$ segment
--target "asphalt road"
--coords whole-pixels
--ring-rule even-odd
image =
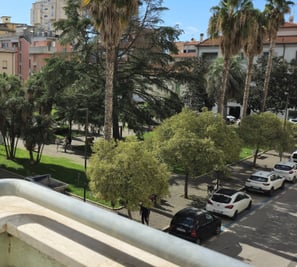
[[[236,221],[225,226],[222,233],[218,236],[206,241],[203,245],[208,248],[251,264],[257,267],[293,267],[297,266],[297,232],[296,228],[297,216],[297,207],[296,202],[297,188],[297,184],[287,184],[285,190],[280,191],[270,198],[251,195],[259,201],[252,209],[245,214],[242,214]]]

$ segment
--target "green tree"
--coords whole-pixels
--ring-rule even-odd
[[[246,73],[246,77],[244,89],[242,110],[241,111],[241,117],[244,118],[247,114],[248,103],[250,88],[252,77],[252,68],[255,56],[260,54],[263,49],[264,39],[266,36],[265,31],[265,27],[263,13],[256,9],[252,9],[248,14],[249,18],[246,27],[246,32],[243,49],[248,61]]]
[[[218,113],[225,115],[226,112],[224,108],[226,91],[230,66],[230,61],[231,57],[235,55],[239,52],[243,45],[243,41],[245,36],[244,26],[248,23],[247,18],[248,18],[247,13],[252,7],[252,2],[249,0],[221,0],[219,5],[212,7],[211,10],[213,14],[209,20],[208,33],[211,38],[216,38],[220,37],[220,46],[222,53],[224,57],[224,62],[223,77],[221,85],[219,94],[218,109]]]
[[[82,0],[83,5],[89,12],[93,20],[95,28],[97,28],[100,33],[100,39],[106,51],[106,74],[105,97],[105,110],[104,133],[105,140],[110,140],[112,137],[113,113],[113,99],[114,77],[114,72],[116,56],[116,48],[123,33],[127,28],[132,16],[136,15],[138,10],[139,0],[127,0],[123,1],[111,0]]]
[[[267,0],[268,3],[265,6],[264,12],[266,19],[266,29],[269,42],[269,50],[268,61],[266,69],[265,78],[263,88],[263,98],[261,111],[264,112],[266,109],[266,101],[268,93],[270,78],[272,68],[273,56],[274,49],[278,31],[280,26],[284,24],[285,20],[285,15],[290,12],[290,8],[295,2],[284,0]]]
[[[288,108],[296,108],[296,92],[294,84],[296,77],[296,67],[294,67],[294,63],[289,64],[280,57],[274,57],[273,60],[272,69],[270,77],[270,89],[267,96],[266,103],[266,109],[275,113],[284,113],[285,108],[286,104],[287,92],[288,94]],[[267,64],[267,57],[262,57],[257,60],[257,64],[253,65],[253,85],[252,89],[250,93],[249,106],[254,112],[258,112],[261,110],[263,97],[263,85],[265,77],[265,71]]]
[[[189,69],[188,74],[189,75],[185,75],[185,79],[184,84],[182,80],[181,85],[185,85],[185,89],[182,94],[181,98],[186,107],[195,110],[201,111],[203,107],[207,107],[210,111],[215,104],[213,96],[208,96],[207,91],[207,83],[206,79],[207,67],[207,63],[201,58],[188,59],[185,61],[185,65],[181,69]]]
[[[240,125],[239,132],[240,136],[247,146],[251,147],[255,149],[254,154],[254,159],[253,164],[256,165],[256,160],[260,149],[281,149],[283,140],[284,136],[288,136],[284,132],[282,121],[274,114],[269,112],[264,112],[266,113],[254,114],[246,117],[242,120]]]
[[[180,80],[183,72],[181,67],[177,68],[172,63],[171,53],[178,53],[174,41],[182,31],[176,28],[161,26],[160,12],[167,9],[162,7],[159,0],[147,0],[139,16],[132,18],[128,28],[123,34],[119,43],[116,47],[116,53],[114,73],[113,96],[113,139],[121,139],[120,129],[122,125],[141,135],[146,128],[181,110],[182,104],[178,96],[178,90],[172,85],[174,81]],[[104,93],[105,53],[104,48],[99,44],[100,33],[90,25],[90,20],[86,17],[82,17],[77,10],[78,6],[78,0],[68,0],[66,9],[69,18],[55,24],[62,33],[63,41],[73,43],[74,51],[73,56],[81,60],[79,69],[82,77],[75,85],[82,84],[92,96],[97,95],[101,97]],[[102,115],[101,109],[104,105],[100,98],[96,106],[89,107],[91,118],[96,118],[95,114],[99,114],[99,121]]]
[[[196,112],[185,109],[180,113],[166,120],[154,131],[154,135],[150,141],[150,145],[157,155],[166,163],[175,168],[183,170],[185,177],[184,197],[188,199],[188,186],[189,178],[214,170],[222,170],[227,162],[233,162],[239,158],[240,148],[240,141],[233,128],[226,125],[222,117],[210,112],[205,111],[197,115]]]
[[[22,117],[25,101],[25,93],[21,85],[21,81],[15,76],[11,75],[9,76],[5,73],[0,74],[0,129],[4,144],[7,158],[10,159],[14,159],[19,138],[21,138],[23,117]]]
[[[50,144],[53,140],[53,133],[51,125],[52,125],[52,119],[49,115],[44,115],[34,114],[28,121],[27,119],[27,123],[24,127],[22,136],[24,141],[24,144],[29,153],[31,163],[39,163],[41,159],[43,150],[45,144]]]
[[[160,162],[146,149],[142,142],[133,140],[125,142],[123,141],[114,142],[100,139],[93,145],[93,153],[91,157],[87,174],[90,179],[90,188],[96,196],[105,200],[115,203],[120,200],[124,202],[128,212],[129,217],[132,218],[131,211],[139,209],[139,203],[141,202],[149,208],[152,204],[149,197],[155,193],[160,199],[168,194],[168,180],[170,175],[166,165]]]
[[[224,105],[226,105],[228,100],[234,100],[240,102],[242,98],[242,87],[244,86],[245,74],[245,63],[240,56],[235,56],[230,58],[230,63],[227,81],[227,89],[226,94],[225,101]],[[220,90],[224,66],[224,59],[221,57],[219,57],[211,63],[206,74],[207,88],[208,95],[212,98],[216,99],[218,104],[220,96],[219,94]]]

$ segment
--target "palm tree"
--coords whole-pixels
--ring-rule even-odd
[[[214,6],[211,10],[213,14],[209,21],[208,29],[208,33],[211,38],[216,38],[220,37],[220,46],[222,53],[224,57],[224,66],[222,83],[221,88],[219,94],[220,95],[218,103],[218,112],[225,116],[225,112],[224,107],[226,90],[227,86],[227,82],[229,70],[230,58],[234,55],[238,54],[243,45],[243,38],[244,34],[243,27],[246,23],[247,19],[246,11],[252,8],[252,4],[250,0],[221,0],[218,6]]]
[[[106,53],[106,65],[105,98],[105,107],[104,130],[104,138],[109,141],[112,137],[113,113],[113,99],[114,77],[114,73],[116,54],[116,48],[122,35],[127,28],[132,16],[137,14],[139,2],[139,0],[82,0],[82,6],[87,9],[94,23],[95,28],[99,31],[102,45],[105,49]]]
[[[243,49],[248,61],[244,91],[243,99],[243,103],[241,113],[241,117],[244,118],[247,112],[248,102],[252,73],[252,69],[254,57],[262,52],[263,48],[263,42],[266,37],[264,23],[264,19],[263,14],[258,9],[254,9],[249,13],[249,17],[246,29],[246,39],[244,43]]]
[[[265,7],[264,13],[266,17],[266,22],[267,34],[269,42],[269,53],[264,83],[263,90],[263,98],[262,107],[261,111],[264,112],[266,107],[266,101],[268,92],[268,88],[270,77],[272,66],[273,50],[274,52],[275,42],[277,37],[277,33],[280,26],[284,24],[285,20],[284,15],[290,12],[290,6],[294,5],[294,2],[285,0],[267,0],[268,2]]]
[[[229,71],[227,79],[227,86],[225,104],[226,104],[227,100],[233,99],[239,102],[242,98],[242,92],[241,88],[243,87],[245,78],[245,70],[246,68],[243,59],[239,56],[234,56],[230,58]],[[209,96],[213,98],[218,102],[219,95],[218,94],[219,89],[221,86],[222,76],[224,65],[224,60],[222,57],[218,57],[209,67],[206,76],[207,87],[206,89]]]

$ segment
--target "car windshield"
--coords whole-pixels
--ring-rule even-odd
[[[276,164],[274,167],[275,169],[284,171],[288,171],[292,170],[292,167],[285,165],[280,164]]]
[[[214,194],[211,199],[216,202],[224,203],[226,204],[231,202],[231,198],[225,195],[218,194]]]
[[[188,227],[192,227],[192,226],[194,223],[194,219],[190,217],[178,217],[174,219],[173,222],[174,225],[184,225]]]
[[[297,159],[297,153],[294,153],[292,156],[292,158]]]
[[[250,180],[261,182],[267,182],[268,180],[268,178],[259,176],[255,176],[253,174],[250,178]]]

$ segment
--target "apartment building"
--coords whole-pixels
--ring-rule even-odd
[[[287,22],[282,26],[281,26],[278,32],[274,50],[274,57],[283,57],[288,63],[293,59],[297,59],[297,24],[292,22]],[[202,41],[197,44],[197,56],[200,56],[206,60],[212,60],[217,57],[222,56],[221,49],[220,51],[219,45],[220,39],[209,39],[209,38]],[[269,41],[265,39],[263,50],[261,55],[268,55],[269,51]]]
[[[29,78],[30,73],[38,71],[46,64],[46,60],[55,54],[64,54],[72,51],[72,47],[69,45],[61,45],[54,32],[47,32],[41,31],[34,26],[24,24],[12,23],[9,16],[1,16],[0,31],[0,73],[6,73],[9,75],[17,75],[23,83]]]
[[[55,30],[53,24],[53,23],[62,19],[66,19],[67,18],[65,13],[64,8],[66,5],[66,0],[37,0],[36,2],[32,4],[30,20],[31,25],[35,27],[36,31],[40,33],[40,35],[51,35],[51,36],[55,35]]]
[[[177,55],[172,55],[175,60],[179,60],[191,57],[202,57],[204,60],[211,61],[216,58],[222,56],[222,53],[219,45],[220,43],[220,39],[211,39],[209,38],[203,39],[203,34],[201,34],[199,42],[193,39],[188,42],[176,42],[179,52]],[[297,59],[297,25],[292,19],[288,22],[287,22],[282,26],[279,29],[275,45],[274,54],[275,57],[283,57],[288,63],[293,59]],[[268,55],[269,51],[269,44],[268,40],[265,40],[262,55]]]

